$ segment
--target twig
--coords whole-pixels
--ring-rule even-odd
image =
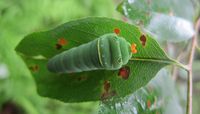
[[[186,54],[188,54],[188,51],[185,51],[185,50],[191,50],[188,48],[190,46],[186,45],[186,47],[178,55],[176,59],[177,61],[181,61],[186,56]],[[174,65],[173,72],[172,72],[172,78],[173,78],[173,80],[176,80],[178,76],[177,74],[178,74],[178,67],[175,66]],[[186,67],[185,70],[189,70]],[[187,67],[187,66],[186,66]]]
[[[189,69],[188,70],[188,77],[187,88],[188,86],[187,93],[187,101],[186,114],[192,114],[192,85],[193,87],[192,78],[192,68],[193,60],[195,52],[195,49],[197,45],[198,29],[199,24],[200,26],[200,19],[198,19],[196,24],[195,25],[195,29],[196,33],[192,39],[192,44],[191,51],[189,55],[189,58],[188,65],[187,65]]]

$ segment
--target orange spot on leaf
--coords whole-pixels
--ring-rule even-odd
[[[62,47],[63,46],[67,44],[67,42],[64,38],[60,38],[58,41],[58,45],[59,43]]]
[[[122,77],[124,79],[128,79],[129,77],[130,72],[130,68],[128,66],[124,66],[126,67],[123,67],[119,69],[118,76]]]
[[[134,53],[137,53],[137,51],[138,50],[134,49],[133,48],[132,53],[136,54]]]
[[[131,46],[131,51],[133,54],[137,53],[136,44],[134,42]]]
[[[147,40],[145,35],[143,33],[140,37],[141,44],[144,46],[146,45],[146,40]]]
[[[120,29],[119,28],[115,28],[114,31],[115,34],[119,35],[120,33]]]
[[[149,100],[147,100],[147,107],[150,108],[151,106],[151,101]]]

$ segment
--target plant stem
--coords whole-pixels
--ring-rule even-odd
[[[200,19],[198,19],[196,24],[195,25],[195,29],[196,33],[193,37],[192,40],[192,44],[191,51],[189,56],[188,67],[189,68],[188,71],[188,77],[187,88],[188,86],[187,91],[187,101],[186,114],[192,114],[192,89],[193,85],[192,76],[192,67],[195,51],[195,49],[197,45],[198,31],[200,23]]]

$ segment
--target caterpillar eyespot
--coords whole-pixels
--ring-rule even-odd
[[[73,73],[85,71],[98,70],[102,69],[107,70],[116,70],[122,67],[123,65],[127,64],[132,55],[131,51],[131,47],[130,43],[125,40],[126,39],[120,37],[115,34],[106,34],[98,38],[85,44],[83,44],[77,47],[72,48],[61,53],[55,56],[48,61],[47,67],[50,72],[57,73]]]

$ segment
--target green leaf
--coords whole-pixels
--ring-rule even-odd
[[[48,31],[35,33],[29,35],[24,38],[19,44],[16,48],[16,50],[23,58],[29,68],[30,68],[37,85],[38,91],[40,95],[52,98],[58,99],[65,102],[76,102],[91,101],[100,100],[104,92],[104,82],[109,81],[111,86],[109,95],[116,97],[123,97],[135,91],[141,87],[147,84],[156,74],[161,68],[167,65],[171,64],[175,64],[175,62],[169,58],[154,39],[150,36],[146,34],[146,44],[144,47],[139,39],[143,34],[140,29],[136,26],[125,23],[117,20],[107,18],[93,17],[72,21],[59,26],[56,28]],[[88,42],[93,40],[98,37],[107,33],[113,33],[113,30],[117,28],[121,30],[119,36],[124,37],[128,42],[137,44],[137,53],[133,54],[132,58],[126,66],[130,67],[130,75],[128,79],[122,79],[118,74],[119,70],[112,71],[102,70],[98,70],[78,73],[64,74],[58,74],[52,73],[48,71],[46,66],[49,59],[54,56],[61,52]],[[65,38],[67,44],[60,49],[61,50],[56,49],[56,44],[60,38]]]
[[[152,0],[154,1],[148,0],[125,0],[118,6],[117,10],[124,15],[129,18],[135,23],[139,25],[143,26],[150,32],[155,35],[157,39],[170,41],[173,42],[178,42],[190,39],[194,34],[195,33],[193,28],[192,21],[194,14],[194,10],[192,5],[190,1],[188,0]]]

